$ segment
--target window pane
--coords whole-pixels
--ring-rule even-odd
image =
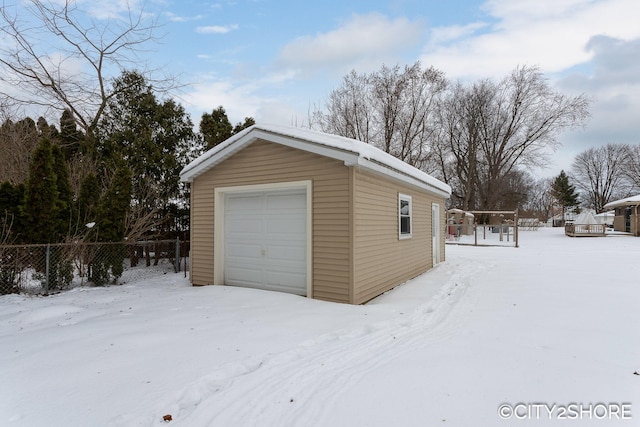
[[[411,221],[412,209],[411,196],[400,194],[398,196],[398,210],[399,230],[399,234],[400,238],[411,238]]]
[[[408,215],[410,214],[409,209],[409,201],[407,200],[400,200],[400,214],[403,215]]]
[[[410,217],[408,216],[402,216],[400,219],[401,234],[409,234],[411,233],[410,226]]]

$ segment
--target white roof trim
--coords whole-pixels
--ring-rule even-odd
[[[640,205],[640,195],[637,195],[622,199],[615,201],[610,202],[604,205],[604,209],[611,209],[616,207],[627,206],[631,206]]]
[[[342,161],[347,166],[358,166],[431,191],[448,198],[452,192],[450,186],[422,171],[366,143],[352,139],[305,129],[273,125],[254,125],[233,136],[202,155],[186,166],[180,174],[181,180],[185,182],[192,182],[195,178],[252,143],[258,138]]]

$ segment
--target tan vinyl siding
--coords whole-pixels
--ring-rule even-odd
[[[615,207],[615,213],[613,227],[615,231],[628,232],[635,236],[640,236],[640,222],[639,218],[640,212],[640,206],[631,206],[630,219],[630,227],[628,231],[627,231],[626,220],[626,216],[627,206]]]
[[[418,275],[432,267],[431,208],[433,201],[440,204],[441,220],[444,216],[444,200],[426,191],[393,181],[379,175],[357,170],[355,174],[354,253],[354,293],[352,302],[358,304],[363,303],[400,284]],[[399,239],[398,209],[398,193],[412,196],[412,237],[408,239]],[[444,260],[444,221],[441,221],[441,256]]]
[[[213,189],[203,180],[198,179],[193,182],[191,186],[191,240],[190,244],[191,270],[190,281],[195,285],[207,285],[213,283],[213,246],[214,230]]]
[[[205,285],[213,283],[214,219],[214,191],[216,187],[225,187],[308,180],[312,181],[313,273],[312,289],[314,298],[340,302],[349,302],[350,255],[349,244],[349,197],[348,168],[340,161],[261,140],[255,142],[195,179],[192,185],[192,271],[191,281],[195,285]]]
[[[626,231],[625,217],[623,216],[615,216],[614,219],[614,230],[624,232]]]

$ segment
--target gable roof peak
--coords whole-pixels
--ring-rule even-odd
[[[257,140],[261,139],[314,153],[342,161],[348,166],[360,166],[435,192],[447,197],[451,194],[450,186],[428,174],[377,148],[372,145],[358,140],[308,129],[278,125],[262,125],[256,124],[234,135],[203,154],[185,167],[180,174],[182,181],[191,182],[199,175],[212,168],[224,160]]]

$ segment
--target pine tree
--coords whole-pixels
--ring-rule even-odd
[[[200,132],[206,144],[206,149],[209,150],[227,139],[233,135],[233,128],[223,107],[219,106],[218,108],[213,110],[211,114],[205,113],[202,115],[199,127]]]
[[[578,206],[578,193],[577,193],[574,185],[570,184],[569,179],[563,169],[560,174],[554,179],[551,185],[551,195],[562,209],[562,215],[563,221],[567,208]]]
[[[95,174],[89,173],[82,182],[76,204],[76,213],[80,227],[84,227],[87,223],[95,222],[95,211],[98,205],[100,198],[100,186],[97,178]]]
[[[110,185],[100,202],[97,209],[96,216],[98,228],[99,240],[105,242],[121,242],[125,236],[126,217],[130,207],[132,191],[132,173],[129,167],[125,165],[119,165],[116,170],[114,176]]]
[[[210,113],[204,113],[201,117],[201,121],[199,127],[200,134],[206,145],[205,149],[209,150],[234,135],[251,126],[255,125],[255,120],[250,117],[245,117],[244,122],[239,122],[234,126],[232,126],[225,110],[221,105]]]
[[[23,206],[24,230],[25,237],[28,243],[54,243],[60,239],[59,228],[59,212],[60,206],[59,193],[57,187],[57,177],[54,170],[54,158],[49,138],[43,138],[34,151],[30,166],[29,176],[26,187],[25,202]]]
[[[134,72],[124,72],[122,76],[114,82],[114,91],[119,94],[110,100],[106,111],[96,133],[99,138],[98,151],[105,167],[114,169],[119,159],[123,160],[133,173],[132,203],[136,206],[137,229],[144,233],[158,230],[156,213],[162,214],[170,211],[170,207],[181,197],[180,193],[184,186],[179,179],[180,172],[187,163],[193,150],[194,134],[191,119],[182,106],[170,99],[163,101],[158,100],[153,90],[141,74]],[[163,222],[171,224],[171,218],[163,218]]]
[[[53,146],[48,138],[42,138],[33,155],[23,209],[23,215],[25,219],[25,235],[30,243],[57,243],[63,239],[68,229],[68,217],[70,213],[70,205],[71,193],[68,183],[68,174],[62,153],[58,147]],[[43,284],[47,282],[50,289],[61,289],[68,286],[73,278],[72,261],[66,257],[62,247],[51,247],[49,255],[48,277],[42,277]],[[46,257],[42,256],[35,262],[35,269],[42,274],[48,270],[45,261]],[[61,200],[58,185],[61,187],[65,200]]]
[[[84,135],[77,128],[76,122],[71,111],[69,109],[65,109],[62,114],[60,120],[60,131],[58,137],[59,144],[67,160],[71,159],[76,153],[86,150]]]
[[[18,207],[21,202],[23,194],[23,185],[15,186],[6,180],[0,186],[0,295],[16,293],[20,290],[18,280],[21,269],[18,265],[16,251],[9,249],[3,249],[1,245],[14,243],[18,234],[17,229],[19,229],[19,211]]]
[[[110,282],[115,283],[122,274],[124,269],[124,261],[126,254],[125,246],[121,243],[124,239],[127,214],[130,208],[132,189],[132,172],[126,165],[120,165],[116,170],[111,184],[102,198],[96,210],[97,228],[98,239],[103,242],[109,242],[109,244],[99,246],[95,255],[91,268],[90,280],[97,285],[104,285]]]
[[[233,133],[234,134],[241,132],[243,130],[256,124],[255,120],[253,118],[249,117],[245,117],[245,121],[243,122],[239,122],[234,126]]]
[[[21,206],[24,200],[24,196],[25,188],[23,184],[13,185],[9,181],[5,181],[0,186],[0,230],[4,230],[7,235],[3,236],[9,240],[4,240],[0,238],[0,241],[17,241],[21,238],[22,228]]]
[[[57,144],[53,144],[51,148],[54,162],[53,167],[56,178],[56,186],[58,193],[58,204],[57,211],[58,215],[56,228],[60,237],[68,236],[71,226],[74,222],[72,213],[73,195],[70,184],[68,167],[63,152]]]

